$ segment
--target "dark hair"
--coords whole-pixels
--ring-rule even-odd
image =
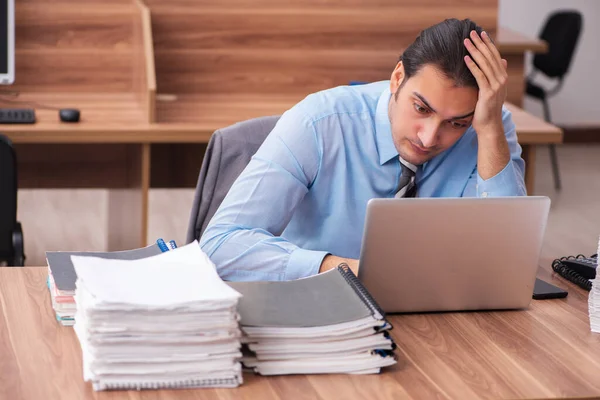
[[[474,22],[469,19],[460,20],[456,19],[447,19],[422,31],[415,40],[403,53],[400,57],[404,67],[405,76],[401,86],[411,77],[415,75],[423,65],[431,64],[437,67],[447,77],[453,80],[458,87],[471,87],[478,88],[477,82],[465,63],[464,57],[469,54],[464,44],[464,39],[470,37],[470,33],[473,29],[480,35],[483,29]]]

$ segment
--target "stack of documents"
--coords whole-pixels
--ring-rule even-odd
[[[590,291],[588,305],[589,310],[590,324],[592,332],[600,333],[600,261],[596,268],[596,272],[595,279],[592,280],[592,288]],[[598,250],[599,261],[600,259],[600,241],[599,239]]]
[[[368,374],[380,372],[381,368],[397,363],[393,353],[395,345],[387,331],[392,327],[385,319],[385,315],[349,268],[339,267],[325,273],[294,281],[280,282],[229,282],[228,284],[242,294],[239,308],[244,342],[249,350],[242,360],[243,365],[263,375],[336,373]]]
[[[219,277],[214,266],[195,241],[189,245],[152,257],[134,261],[112,260],[91,257],[71,256],[77,276],[75,298],[77,305],[74,328],[82,348],[84,379],[92,382],[94,390],[217,387],[235,387],[242,383],[241,368],[239,362],[241,345],[237,309],[240,294],[225,284]]]
[[[48,266],[48,275],[47,284],[51,297],[53,308],[55,312],[57,321],[66,326],[72,326],[74,323],[74,317],[76,310],[76,305],[74,300],[75,290],[76,274],[70,257],[74,255],[83,256],[90,256],[111,259],[129,260],[140,259],[156,255],[162,253],[166,247],[162,249],[157,243],[143,248],[125,251],[111,252],[76,252],[58,251],[46,252],[46,258]]]

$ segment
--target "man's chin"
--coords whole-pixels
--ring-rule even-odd
[[[405,151],[400,154],[401,157],[408,162],[416,166],[421,165],[433,158],[435,155],[434,151],[424,152],[415,151],[412,146],[409,145],[408,151]]]

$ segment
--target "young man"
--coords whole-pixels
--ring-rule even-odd
[[[282,115],[276,126],[232,187],[201,238],[201,246],[216,265],[221,276],[228,280],[291,280],[326,271],[345,261],[357,273],[367,202],[372,198],[412,197],[511,196],[525,195],[524,164],[510,113],[503,108],[507,89],[507,66],[487,34],[471,20],[447,20],[423,31],[402,55],[389,81],[357,86],[344,86],[312,94]]]

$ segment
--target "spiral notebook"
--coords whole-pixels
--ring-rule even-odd
[[[141,259],[157,255],[170,250],[177,248],[175,241],[171,241],[167,244],[161,237],[155,243],[143,248],[122,251],[106,252],[85,252],[63,251],[47,251],[46,256],[49,272],[48,274],[47,285],[51,295],[53,308],[55,311],[57,321],[63,325],[71,327],[74,323],[74,316],[76,309],[74,300],[76,275],[71,256],[81,256],[98,257],[106,259],[127,260],[132,260]]]
[[[108,252],[88,252],[66,251],[50,251],[46,252],[47,263],[51,272],[57,289],[62,292],[74,292],[75,288],[75,283],[77,278],[71,258],[71,256],[81,256],[98,257],[107,259],[124,260],[135,260],[149,257],[160,254],[164,251],[156,242],[154,244],[141,248],[131,250]]]
[[[344,331],[350,329],[359,322],[371,321],[381,326],[386,324],[384,313],[351,270],[346,266],[340,266],[327,272],[301,279],[289,281],[226,282],[243,296],[239,305],[242,327],[284,327],[288,328],[323,327],[334,327],[340,324],[346,324]]]
[[[380,369],[396,363],[393,351],[396,346],[388,332],[392,326],[386,320],[382,310],[350,269],[344,264],[327,272],[298,280],[277,282],[227,282],[230,286],[242,295],[239,305],[240,321],[244,335],[243,339],[248,350],[242,361],[245,366],[262,375],[342,373],[360,374],[379,373]]]

